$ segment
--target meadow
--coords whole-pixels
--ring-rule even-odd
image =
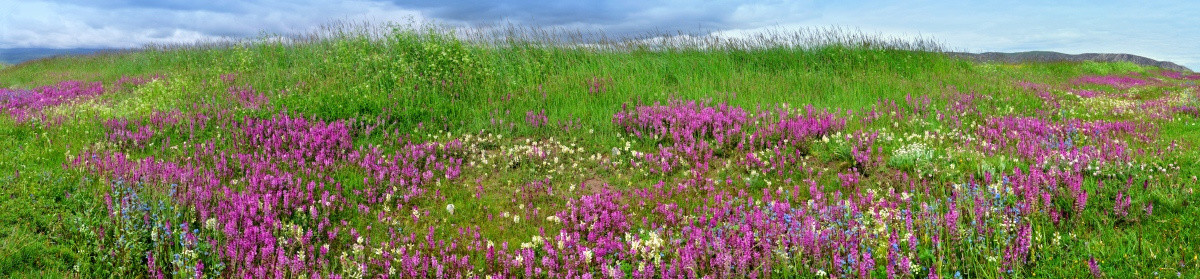
[[[811,29],[732,40],[679,36],[674,39],[611,40],[589,34],[515,27],[470,32],[438,27],[389,25],[385,28],[337,27],[315,34],[233,42],[149,47],[136,51],[44,59],[0,68],[0,247],[0,277],[183,278],[1200,278],[1200,183],[1200,74],[1120,63],[977,63],[947,56],[935,41],[882,38],[838,29]]]

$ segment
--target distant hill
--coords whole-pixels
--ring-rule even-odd
[[[973,53],[955,52],[946,52],[951,56],[964,58],[981,62],[985,61],[1015,63],[1024,62],[1044,62],[1077,61],[1116,62],[1128,62],[1144,66],[1155,66],[1171,70],[1189,72],[1193,72],[1189,68],[1167,61],[1160,61],[1140,56],[1130,54],[1110,53],[1086,53],[1074,55],[1049,51],[1029,51],[1025,52],[1006,53],[998,52]]]
[[[83,55],[109,51],[116,51],[119,49],[101,48],[70,48],[66,49],[44,48],[0,48],[0,63],[7,64],[17,64],[36,59],[62,55]]]
[[[1028,51],[1011,53],[997,52],[971,53],[961,52],[947,52],[950,56],[964,58],[979,62],[1004,62],[1008,63],[1031,62],[1087,61],[1106,62],[1128,62],[1144,66],[1154,66],[1177,71],[1192,72],[1190,68],[1168,61],[1160,61],[1137,55],[1118,53],[1086,53],[1074,55],[1050,51]],[[121,49],[103,48],[70,48],[66,49],[46,48],[0,48],[0,64],[13,65],[32,60],[62,55],[84,55],[112,51],[117,51]]]

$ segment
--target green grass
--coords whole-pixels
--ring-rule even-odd
[[[230,103],[221,75],[236,74],[235,84],[246,84],[271,97],[268,109],[234,111],[239,115],[269,116],[280,110],[327,120],[353,119],[361,123],[381,123],[379,130],[409,133],[421,140],[446,131],[456,135],[483,131],[506,136],[497,146],[525,139],[557,138],[586,148],[585,154],[603,153],[626,142],[610,118],[625,104],[663,102],[673,98],[722,102],[749,109],[777,104],[862,111],[882,100],[904,104],[906,96],[929,96],[938,107],[960,92],[985,95],[978,107],[984,115],[1035,115],[1035,111],[1047,109],[1040,99],[1015,85],[1019,81],[1061,85],[1080,75],[1147,73],[1155,70],[1126,63],[1084,63],[976,64],[932,51],[884,44],[840,44],[707,49],[688,47],[653,50],[634,46],[605,51],[579,47],[547,46],[535,42],[479,44],[423,29],[394,29],[380,36],[352,33],[295,44],[264,42],[226,46],[159,48],[134,52],[51,58],[0,68],[0,87],[31,88],[70,79],[105,82],[108,87],[121,77],[163,74],[166,78],[134,89],[48,110],[50,114],[74,116],[62,125],[25,124],[0,116],[0,197],[0,275],[19,277],[81,276],[76,271],[82,234],[65,220],[94,218],[99,199],[108,188],[77,170],[64,170],[72,155],[105,141],[99,123],[106,119],[147,117],[152,111],[191,110],[191,105],[216,98]],[[1200,198],[1187,180],[1200,174],[1199,122],[1194,118],[1162,123],[1158,132],[1162,140],[1180,142],[1181,151],[1145,163],[1177,164],[1181,170],[1171,182],[1139,194],[1138,201],[1155,200],[1155,219],[1112,227],[1110,219],[1072,225],[1060,235],[1068,245],[1049,246],[1023,275],[1031,277],[1087,277],[1087,257],[1107,259],[1102,265],[1109,277],[1173,277],[1176,271],[1195,276],[1197,235]],[[911,157],[893,157],[888,167],[912,173],[957,163],[960,169],[933,172],[943,181],[958,181],[967,175],[1011,169],[1015,164],[981,155],[959,154],[950,143],[929,143],[930,152]],[[487,223],[484,212],[515,211],[508,192],[488,192],[481,203],[470,203],[473,187],[440,184],[432,189],[446,191],[447,201],[461,206],[458,213],[441,222]],[[582,180],[599,177],[614,185],[650,184],[669,177],[642,176],[586,166],[581,171],[560,176],[555,180],[577,184]],[[525,166],[498,174],[483,170],[466,174],[484,184],[508,190],[541,176],[546,170]],[[903,126],[880,123],[853,128],[890,128],[897,134],[918,133],[949,126],[930,114]],[[834,142],[818,147],[813,161],[836,168],[843,167],[849,147]],[[551,121],[578,121],[581,129],[534,128],[523,125],[526,111],[544,110]],[[537,233],[533,226],[504,226],[486,228],[485,234],[516,241]],[[352,190],[361,176],[348,170],[333,175]],[[997,277],[992,264],[975,262],[978,277]],[[131,153],[168,159],[180,155],[148,149]],[[389,144],[383,136],[366,136],[356,146]],[[542,197],[537,202],[551,208],[561,207],[562,197]],[[634,143],[634,149],[651,150],[654,142]],[[372,217],[344,216],[352,222],[369,222]],[[905,142],[884,143],[888,151],[899,149]],[[816,178],[830,185],[838,183],[828,175]],[[494,126],[493,119],[515,124]],[[1158,98],[1165,94],[1158,92],[1143,98]],[[213,138],[219,131],[200,135]]]

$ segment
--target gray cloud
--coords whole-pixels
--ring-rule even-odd
[[[715,31],[724,29],[754,27],[810,18],[816,14],[811,1],[706,1],[702,3],[675,0],[663,1],[550,1],[544,2],[503,0],[499,1],[477,0],[443,1],[431,0],[393,1],[397,6],[417,10],[430,17],[445,21],[467,24],[508,23],[546,27],[576,27],[600,29],[617,35],[653,32],[676,32]]]
[[[257,36],[262,33],[275,34],[292,34],[309,32],[324,24],[339,20],[353,21],[397,21],[421,17],[418,12],[403,9],[386,2],[316,0],[294,1],[161,1],[24,1],[0,0],[0,5],[7,8],[0,20],[0,47],[134,47],[149,43],[173,43]]]
[[[64,0],[55,2],[73,5],[106,9],[125,9],[129,8],[150,9],[181,11],[200,11],[223,12],[234,12],[243,11],[254,2],[247,1],[225,0],[194,1],[184,0],[159,0],[139,1],[117,0]]]

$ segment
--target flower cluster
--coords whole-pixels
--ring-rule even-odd
[[[231,86],[227,88],[227,94],[237,101],[241,106],[253,109],[261,109],[269,100],[268,95],[258,92],[251,87],[247,86]]]
[[[1200,73],[1185,74],[1181,72],[1168,70],[1160,72],[1162,76],[1174,79],[1181,80],[1200,80]]]
[[[546,115],[546,111],[544,109],[539,111],[535,111],[531,110],[526,112],[526,117],[525,119],[527,124],[534,128],[539,128],[550,123]]]
[[[26,121],[33,117],[44,108],[55,106],[76,100],[97,96],[106,92],[104,86],[99,82],[65,81],[52,85],[39,87],[31,90],[9,89],[0,89],[0,109],[19,122]]]
[[[1146,85],[1151,83],[1150,81],[1139,78],[1127,76],[1083,76],[1072,80],[1072,84],[1079,85],[1093,84],[1100,85],[1106,85],[1121,89],[1128,89],[1133,87]]]
[[[183,114],[177,111],[167,112],[154,111],[151,115],[148,120],[132,119],[124,117],[105,121],[104,124],[108,140],[120,146],[126,146],[144,148],[150,142],[156,131],[177,125],[180,121]],[[168,141],[164,146],[171,145]]]
[[[1112,162],[1123,162],[1131,158],[1128,144],[1130,140],[1148,141],[1147,132],[1154,128],[1148,124],[1118,121],[1077,121],[1053,122],[1045,119],[1024,117],[998,117],[989,119],[976,131],[980,139],[979,146],[984,151],[993,153],[1003,150],[1011,150],[1020,157],[1031,161],[1040,166],[1061,165],[1079,172],[1090,164],[1104,164]]]

